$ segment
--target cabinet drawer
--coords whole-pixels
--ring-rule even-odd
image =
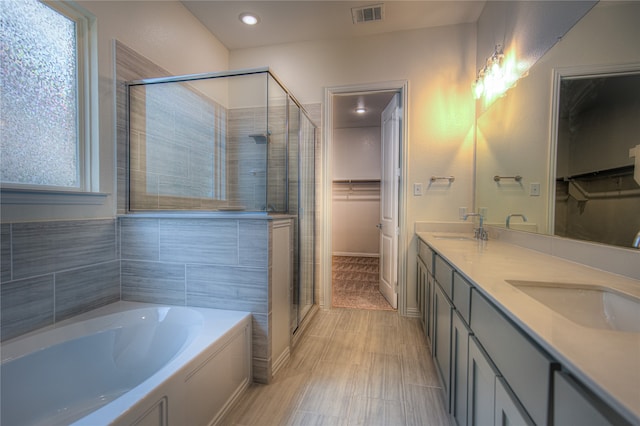
[[[473,288],[472,292],[470,325],[481,344],[489,355],[534,422],[541,425],[549,423],[549,416],[552,370],[556,368],[551,359],[534,345],[526,336],[477,291]]]
[[[454,305],[466,323],[469,324],[470,320],[470,315],[471,293],[472,285],[466,281],[463,277],[456,272],[454,272],[453,281],[453,299]]]
[[[435,269],[435,276],[436,280],[440,285],[449,298],[452,299],[453,292],[452,290],[453,270],[451,266],[438,255],[436,253],[434,265]]]
[[[434,253],[431,249],[426,243],[421,240],[418,240],[418,254],[421,259],[424,263],[429,273],[433,274],[433,261]]]

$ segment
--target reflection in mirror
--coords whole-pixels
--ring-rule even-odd
[[[614,107],[604,103],[605,99],[620,91],[630,99],[640,99],[637,88],[640,71],[640,50],[637,42],[640,38],[640,2],[601,1],[580,18],[563,37],[535,62],[527,76],[486,110],[478,110],[476,131],[476,196],[474,208],[487,210],[485,223],[505,227],[505,219],[511,213],[524,213],[529,221],[511,220],[511,228],[552,235],[556,234],[629,248],[640,228],[640,198],[629,196],[638,189],[630,178],[629,172],[637,157],[630,158],[630,149],[640,143],[640,115],[637,104],[633,107],[618,100]],[[569,192],[580,198],[576,185],[569,186],[569,180],[582,175],[582,189],[588,193],[605,193],[622,190],[627,196],[607,205],[605,213],[594,219],[599,236],[591,236],[582,228],[586,225],[569,221],[569,208],[556,212],[556,174],[560,181],[559,192],[573,204],[577,215],[582,208],[583,220],[600,201],[578,202]],[[556,138],[560,106],[556,102],[560,77],[572,77],[565,81],[582,105],[571,113],[591,117],[582,124],[564,122],[562,133],[573,132],[573,138],[580,138],[582,144],[571,149],[560,147],[556,162]],[[603,83],[584,79],[588,72],[590,76],[607,74],[631,78]],[[598,150],[573,165],[574,171],[568,172],[569,160],[593,149]],[[618,204],[634,203],[634,214],[617,211]],[[587,183],[585,177],[594,173],[610,175],[601,182],[594,180]],[[495,176],[523,176],[521,181],[493,181]],[[588,157],[607,160],[607,164],[586,166]],[[595,125],[607,119],[610,123],[605,130],[596,130]],[[634,118],[625,124],[618,122],[626,114],[635,114]],[[587,89],[590,85],[606,87],[602,92]],[[599,108],[608,114],[598,118],[594,114]],[[569,104],[569,98],[563,96],[563,104]],[[640,174],[640,167],[634,167],[634,173]],[[516,29],[514,36],[523,37]],[[556,171],[556,164],[564,169]],[[618,161],[612,162],[614,153]],[[634,93],[629,84],[635,85]]]
[[[640,145],[640,70],[634,72],[609,75],[579,76],[562,76],[559,83],[557,134],[556,188],[554,233],[560,236],[621,246],[631,247],[636,235],[640,230],[640,182],[634,181],[635,148]]]

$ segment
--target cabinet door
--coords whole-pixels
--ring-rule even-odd
[[[531,426],[535,425],[515,396],[502,377],[496,377],[496,384],[495,411],[495,426],[514,425]]]
[[[470,336],[468,341],[469,345],[468,375],[467,412],[468,419],[467,424],[470,426],[485,426],[494,424],[495,387],[497,371],[484,351],[474,336]]]
[[[434,298],[434,321],[435,319],[433,341],[435,362],[443,382],[444,390],[448,400],[447,407],[450,408],[450,381],[451,329],[451,319],[452,307],[439,285],[435,285]]]
[[[418,258],[417,263],[417,267],[416,271],[417,275],[417,282],[416,301],[418,312],[419,312],[422,326],[426,334],[424,311],[424,302],[425,298],[424,296],[426,276],[426,268],[420,258]]]
[[[624,425],[628,423],[585,388],[574,380],[567,373],[555,371],[554,374],[554,406],[553,419],[554,425],[571,425],[592,426]]]
[[[474,288],[471,295],[471,307],[470,326],[478,340],[492,361],[496,366],[535,423],[541,425],[550,423],[551,393],[551,372],[557,367],[553,359],[545,352],[535,345],[532,341],[519,327],[514,324],[497,308]]]
[[[433,338],[433,306],[434,292],[435,282],[433,277],[428,270],[425,277],[425,300],[424,304],[425,308],[425,329],[427,337],[432,344]]]
[[[467,376],[468,366],[468,340],[470,335],[470,331],[456,310],[452,315],[451,344],[451,409],[450,411],[458,426],[466,426],[467,422],[467,388],[468,380]]]

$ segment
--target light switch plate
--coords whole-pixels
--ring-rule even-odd
[[[540,194],[540,183],[531,183],[530,186],[530,190],[529,195],[532,196],[539,196]]]
[[[423,194],[423,187],[422,183],[414,183],[413,186],[413,195],[416,196],[422,196]]]

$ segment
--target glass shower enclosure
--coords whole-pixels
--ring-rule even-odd
[[[132,212],[231,212],[259,214],[287,214],[294,218],[294,284],[292,329],[296,328],[313,304],[314,285],[315,195],[315,141],[316,127],[302,106],[268,68],[148,79],[127,82],[129,119],[128,210]]]

